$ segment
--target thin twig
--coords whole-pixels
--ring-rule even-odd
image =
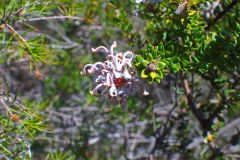
[[[217,17],[212,21],[214,22],[210,22],[206,28],[205,29],[205,30],[209,30],[210,26],[214,24],[225,15],[226,11],[227,12],[235,6],[233,5],[235,5],[240,1],[238,0],[233,0],[232,3],[229,4],[228,7],[218,14]]]
[[[19,34],[18,33],[13,27],[8,24],[5,24],[5,25],[13,35],[15,35],[17,38],[18,39],[23,42],[27,47],[28,45],[25,39]]]
[[[58,116],[56,117],[60,117],[64,119],[69,119],[74,121],[75,122],[82,122],[82,119],[81,119],[77,117],[73,117],[70,115],[55,111],[48,108],[45,110],[45,111],[50,114],[53,115]]]
[[[51,22],[49,24],[51,28],[55,28],[54,29],[60,37],[68,43],[71,44],[75,45],[79,47],[80,47],[80,44],[76,42],[71,40],[70,38],[65,35],[65,33],[58,28],[57,29],[58,26]]]
[[[8,107],[3,100],[4,99],[0,99],[0,103],[1,102],[3,106],[10,115],[11,117],[13,114],[9,108]]]
[[[31,49],[30,49],[28,44],[26,40],[19,34],[18,33],[11,25],[5,23],[5,25],[11,33],[17,37],[17,40],[19,40],[24,43],[24,44],[30,52],[31,54]],[[33,69],[37,68],[36,67],[31,58],[29,55],[25,55],[25,57],[29,59],[30,63],[33,65]]]
[[[220,103],[219,103],[217,108],[213,111],[213,113],[209,115],[208,120],[210,122],[212,122],[215,117],[217,116],[227,103],[230,98],[227,98],[224,93],[223,91],[220,91],[218,92],[221,98],[221,99]],[[209,74],[209,78],[210,82],[214,89],[215,88],[217,90],[218,90],[222,87],[220,87],[214,82],[214,77],[210,72]]]
[[[13,17],[13,16],[17,15],[22,11],[27,8],[32,6],[33,5],[37,3],[39,3],[44,0],[39,0],[37,1],[32,3],[28,5],[21,8],[12,14],[10,15],[8,19]]]
[[[156,132],[156,124],[154,110],[154,106],[152,104],[152,114],[153,128],[154,132]]]
[[[18,22],[31,22],[36,21],[49,20],[64,19],[70,19],[84,21],[85,19],[86,18],[82,18],[73,16],[52,16],[48,17],[45,17],[33,18],[21,20],[18,20]]]
[[[175,104],[169,112],[166,120],[164,125],[163,125],[159,128],[157,132],[155,132],[156,134],[156,140],[153,148],[151,152],[151,155],[149,156],[154,155],[154,153],[157,148],[157,146],[163,142],[164,138],[171,129],[172,127],[171,125],[168,129],[167,126],[169,121],[172,113],[176,107],[177,105]],[[161,132],[161,134],[158,133]]]
[[[175,92],[176,96],[175,94],[175,103],[171,109],[168,114],[165,122],[158,130],[159,131],[155,131],[156,135],[157,135],[156,138],[155,144],[153,148],[149,157],[150,159],[154,159],[154,155],[153,157],[155,150],[156,150],[158,145],[162,143],[164,138],[171,129],[172,127],[171,125],[168,129],[167,126],[169,121],[172,114],[172,113],[177,106],[178,105],[177,101],[178,97],[177,90],[177,82],[178,76],[176,73],[175,86],[175,90],[176,88]],[[159,132],[161,132],[160,134],[159,136]]]

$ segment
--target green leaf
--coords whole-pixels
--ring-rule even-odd
[[[156,79],[154,80],[158,83],[160,83],[161,79],[154,78]]]
[[[159,71],[155,73],[156,75],[155,79],[163,79],[163,73],[160,71]]]
[[[239,23],[236,23],[236,27],[238,31],[240,31],[240,27]]]
[[[226,89],[228,90],[224,90],[225,95],[228,96],[230,96],[228,95],[235,92],[235,90],[233,89]]]
[[[148,53],[144,53],[144,59],[146,59],[151,62],[152,62],[153,59],[152,54]]]
[[[9,153],[10,154],[12,153],[4,146],[0,143],[0,147],[3,148],[4,151]]]
[[[154,79],[151,79],[153,78],[149,76],[147,79],[147,82],[148,80],[149,84],[153,84],[152,83]]]
[[[157,59],[158,55],[158,51],[157,50],[153,50],[152,53],[152,55],[153,59]]]
[[[185,69],[190,63],[189,61],[185,60],[184,61],[183,59],[182,64]]]
[[[150,44],[148,44],[147,47],[148,50],[150,50],[154,47]]]
[[[199,60],[194,56],[192,57],[195,62],[199,63]]]
[[[147,60],[142,60],[141,63],[144,67],[147,67],[149,63]]]
[[[166,30],[163,34],[163,40],[166,40],[167,36],[167,34]]]
[[[172,56],[172,61],[175,63],[180,62],[180,58],[176,56],[174,56],[173,58]]]
[[[159,49],[159,51],[164,52],[165,51],[163,43],[161,43],[163,42],[159,43],[158,47]]]
[[[171,53],[170,51],[166,51],[165,53],[165,57],[170,57]]]
[[[130,24],[127,28],[126,32],[127,30],[127,32],[131,32],[133,28],[134,28],[132,24]]]
[[[178,72],[181,68],[179,61],[178,63],[174,63],[171,68],[174,73]]]
[[[137,55],[136,57],[136,61],[139,63],[143,60],[144,60],[142,56],[141,55]]]
[[[165,62],[167,65],[168,66],[172,66],[173,62],[171,59],[162,59],[161,62]]]
[[[158,70],[162,70],[163,69],[167,66],[166,63],[159,61],[161,62],[157,62],[155,65]]]
[[[24,128],[30,136],[34,139],[35,139],[35,137],[29,130],[23,123],[21,123]]]

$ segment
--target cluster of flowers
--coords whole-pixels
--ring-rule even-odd
[[[109,51],[106,47],[102,46],[100,46],[96,48],[92,48],[92,52],[95,53],[99,52],[100,50],[107,54],[106,61],[104,62],[97,62],[94,64],[88,64],[84,66],[82,73],[82,75],[85,75],[87,71],[90,75],[91,74],[95,73],[97,75],[95,80],[97,84],[95,88],[90,92],[93,95],[107,95],[108,99],[112,102],[114,106],[118,104],[121,104],[123,112],[125,109],[126,111],[127,99],[127,98],[133,90],[135,83],[139,83],[140,85],[143,89],[143,95],[145,96],[149,94],[146,90],[144,86],[138,77],[137,72],[132,65],[132,62],[134,54],[132,52],[128,51],[123,54],[121,53],[114,54],[113,49],[117,47],[117,43],[114,41],[110,49],[110,53]]]

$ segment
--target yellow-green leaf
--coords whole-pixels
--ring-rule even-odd
[[[144,67],[147,67],[149,63],[149,62],[145,60],[141,60],[143,61],[141,62]]]
[[[144,79],[148,77],[148,74],[146,72],[148,71],[146,69],[142,70],[142,71],[140,75],[141,78],[145,78]]]

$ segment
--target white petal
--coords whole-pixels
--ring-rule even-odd
[[[116,78],[117,79],[122,77],[122,73],[114,71],[114,78]]]
[[[125,69],[124,74],[123,73],[124,78],[126,81],[130,81],[132,78],[132,77],[129,73],[127,69]]]
[[[143,92],[144,97],[145,96],[149,95],[149,91],[148,93],[145,89]]]

